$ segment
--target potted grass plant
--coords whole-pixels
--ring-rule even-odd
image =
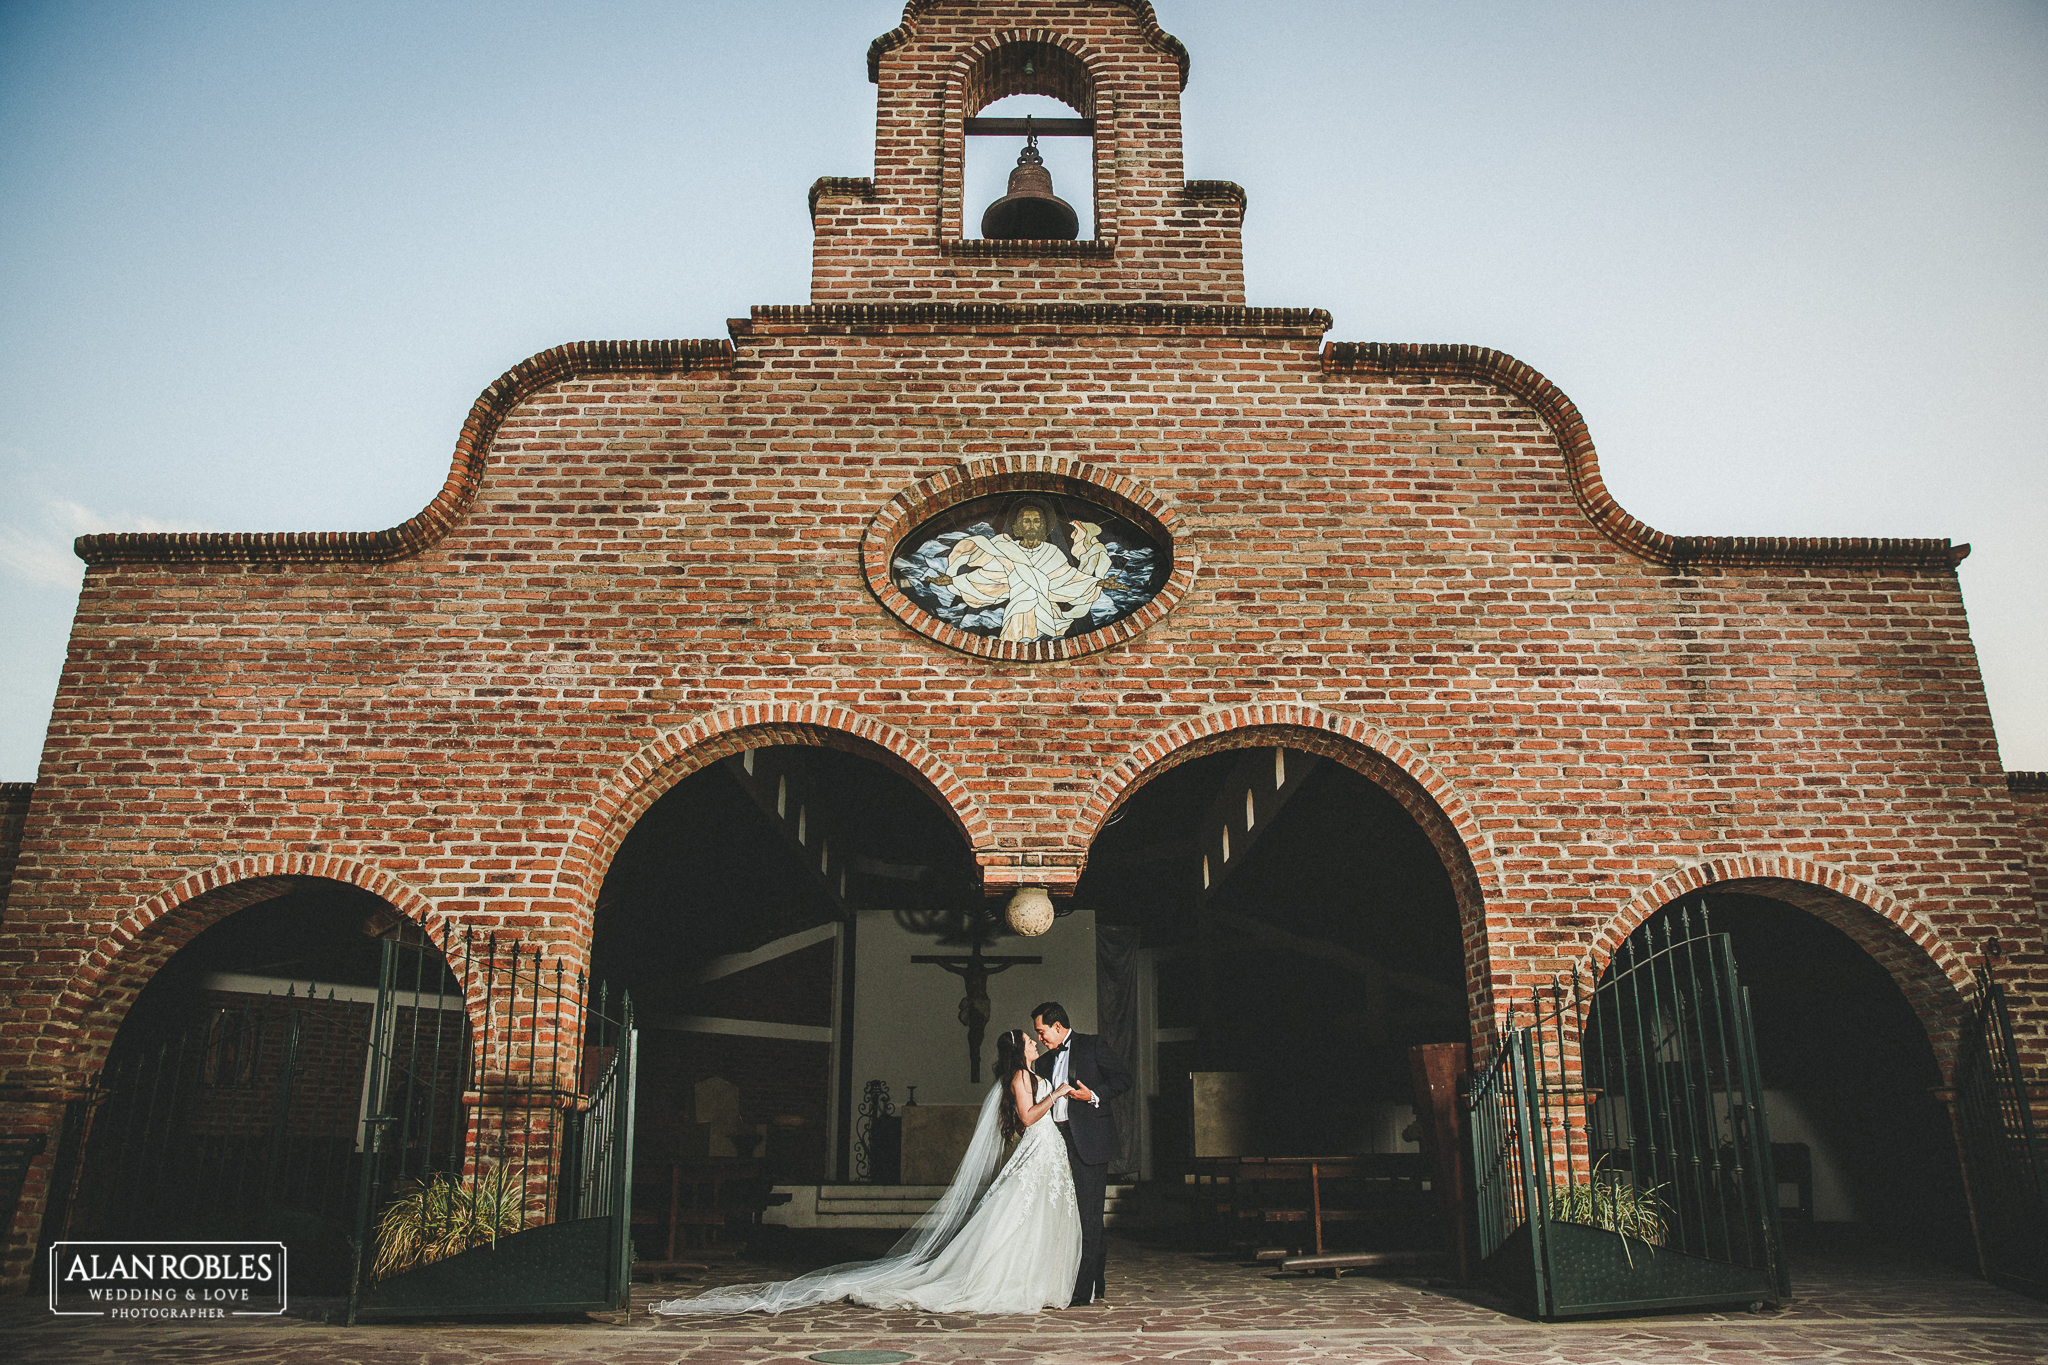
[[[1628,1239],[1640,1240],[1653,1249],[1665,1243],[1668,1233],[1665,1207],[1657,1195],[1663,1186],[1637,1187],[1628,1176],[1605,1168],[1605,1156],[1596,1161],[1587,1180],[1555,1183],[1550,1189],[1550,1216],[1552,1220],[1590,1226],[1622,1235],[1625,1254],[1632,1266],[1632,1255],[1628,1251]]]
[[[519,1230],[524,1216],[520,1191],[499,1171],[464,1182],[439,1171],[412,1183],[384,1211],[378,1222],[378,1248],[373,1271],[378,1280],[448,1258],[477,1246],[494,1245],[497,1238]]]

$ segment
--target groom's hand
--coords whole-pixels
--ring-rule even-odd
[[[1083,1083],[1076,1081],[1071,1083],[1073,1097],[1085,1103],[1093,1103],[1094,1099],[1092,1091]]]

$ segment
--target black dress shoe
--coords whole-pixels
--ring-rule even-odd
[[[1070,1308],[1074,1308],[1090,1306],[1092,1301],[1087,1298],[1074,1298],[1067,1306]]]

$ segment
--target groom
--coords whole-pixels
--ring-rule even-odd
[[[1104,1298],[1104,1207],[1109,1162],[1118,1150],[1117,1130],[1105,1103],[1128,1091],[1134,1083],[1130,1071],[1099,1036],[1072,1033],[1068,1014],[1058,1002],[1047,1002],[1033,1009],[1034,1031],[1044,1048],[1035,1071],[1055,1085],[1073,1083],[1072,1097],[1055,1101],[1051,1115],[1066,1140],[1081,1222],[1083,1252],[1070,1306],[1079,1307]]]

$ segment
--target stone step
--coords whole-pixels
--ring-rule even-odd
[[[891,1186],[871,1184],[836,1184],[811,1186],[775,1186],[774,1193],[788,1198],[764,1211],[762,1221],[767,1224],[803,1228],[910,1228],[945,1191],[945,1186]],[[1145,1220],[1130,1205],[1138,1187],[1124,1182],[1106,1188],[1105,1225],[1134,1225]]]
[[[947,1185],[886,1185],[871,1183],[823,1184],[815,1187],[819,1199],[867,1199],[871,1198],[914,1199],[921,1198],[928,1202],[934,1201],[944,1194]],[[778,1190],[795,1187],[777,1186]]]

